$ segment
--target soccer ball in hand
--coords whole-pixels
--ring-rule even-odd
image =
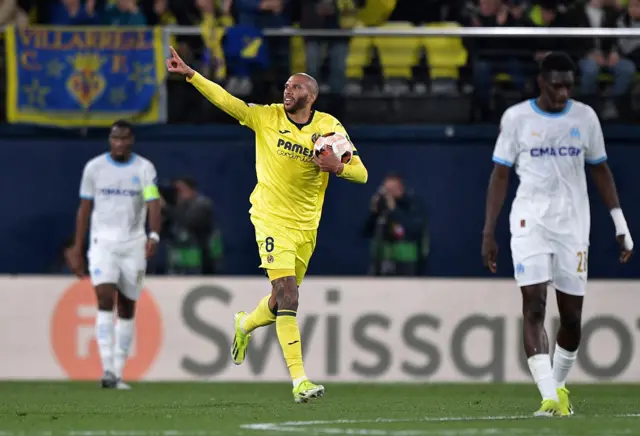
[[[325,155],[332,152],[345,164],[349,163],[353,154],[353,147],[350,141],[341,133],[331,132],[321,136],[315,141],[314,148],[316,156]]]

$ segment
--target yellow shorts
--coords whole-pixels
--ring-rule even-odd
[[[298,286],[300,285],[306,273],[310,259],[315,249],[317,230],[298,230],[267,223],[260,219],[252,216],[251,220],[254,225],[261,263],[260,267],[266,270],[294,270]]]

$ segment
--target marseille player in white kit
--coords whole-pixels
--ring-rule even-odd
[[[614,181],[608,165],[602,130],[593,108],[569,98],[574,82],[575,65],[565,53],[550,53],[541,61],[538,79],[540,97],[514,105],[504,113],[493,157],[495,166],[489,183],[482,251],[485,264],[492,272],[496,271],[497,248],[494,236],[495,225],[506,196],[510,169],[514,166],[520,182],[510,215],[511,245],[515,277],[523,297],[523,340],[530,370],[542,396],[542,404],[535,416],[570,416],[573,412],[565,382],[580,344],[582,306],[586,288],[590,222],[590,211],[584,164],[590,164],[593,181],[613,219],[616,237],[621,249],[620,261],[625,264],[632,256],[633,242],[620,206]],[[560,319],[552,365],[544,323],[548,285],[555,287]]]
[[[161,224],[161,209],[155,169],[151,162],[131,151],[134,139],[132,126],[124,121],[117,121],[112,127],[109,135],[110,151],[89,161],[84,168],[80,189],[81,202],[76,221],[75,244],[69,254],[69,262],[72,269],[80,278],[84,275],[85,267],[82,253],[90,217],[91,223],[88,257],[91,280],[97,294],[98,310],[96,318],[96,336],[103,369],[102,388],[130,389],[122,380],[122,375],[134,334],[134,321],[135,305],[141,293],[146,269],[146,259],[155,253]],[[144,232],[148,209],[150,234]],[[114,322],[114,307],[117,303],[118,321]]]

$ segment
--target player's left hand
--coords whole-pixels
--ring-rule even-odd
[[[620,261],[622,264],[626,264],[631,259],[633,252],[633,250],[629,250],[625,247],[627,247],[625,243],[625,235],[620,235],[616,237],[616,238],[620,246]]]
[[[158,242],[150,238],[148,238],[146,244],[146,258],[150,258],[154,256],[156,254],[158,246]]]
[[[333,153],[329,153],[325,155],[323,154],[314,157],[314,162],[319,167],[321,171],[336,174],[342,170],[344,165],[337,156]]]

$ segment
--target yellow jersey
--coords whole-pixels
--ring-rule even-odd
[[[254,131],[256,135],[256,162],[257,184],[250,197],[251,207],[250,214],[265,221],[300,230],[315,230],[319,225],[329,173],[322,172],[313,161],[313,151],[315,140],[323,134],[334,132],[342,133],[348,138],[348,134],[340,122],[333,116],[317,111],[312,112],[311,119],[304,125],[295,123],[289,118],[282,104],[262,105],[248,104],[230,94],[220,86],[196,73],[189,81],[212,103]],[[339,177],[358,183],[366,183],[368,174],[354,147],[354,155]]]

